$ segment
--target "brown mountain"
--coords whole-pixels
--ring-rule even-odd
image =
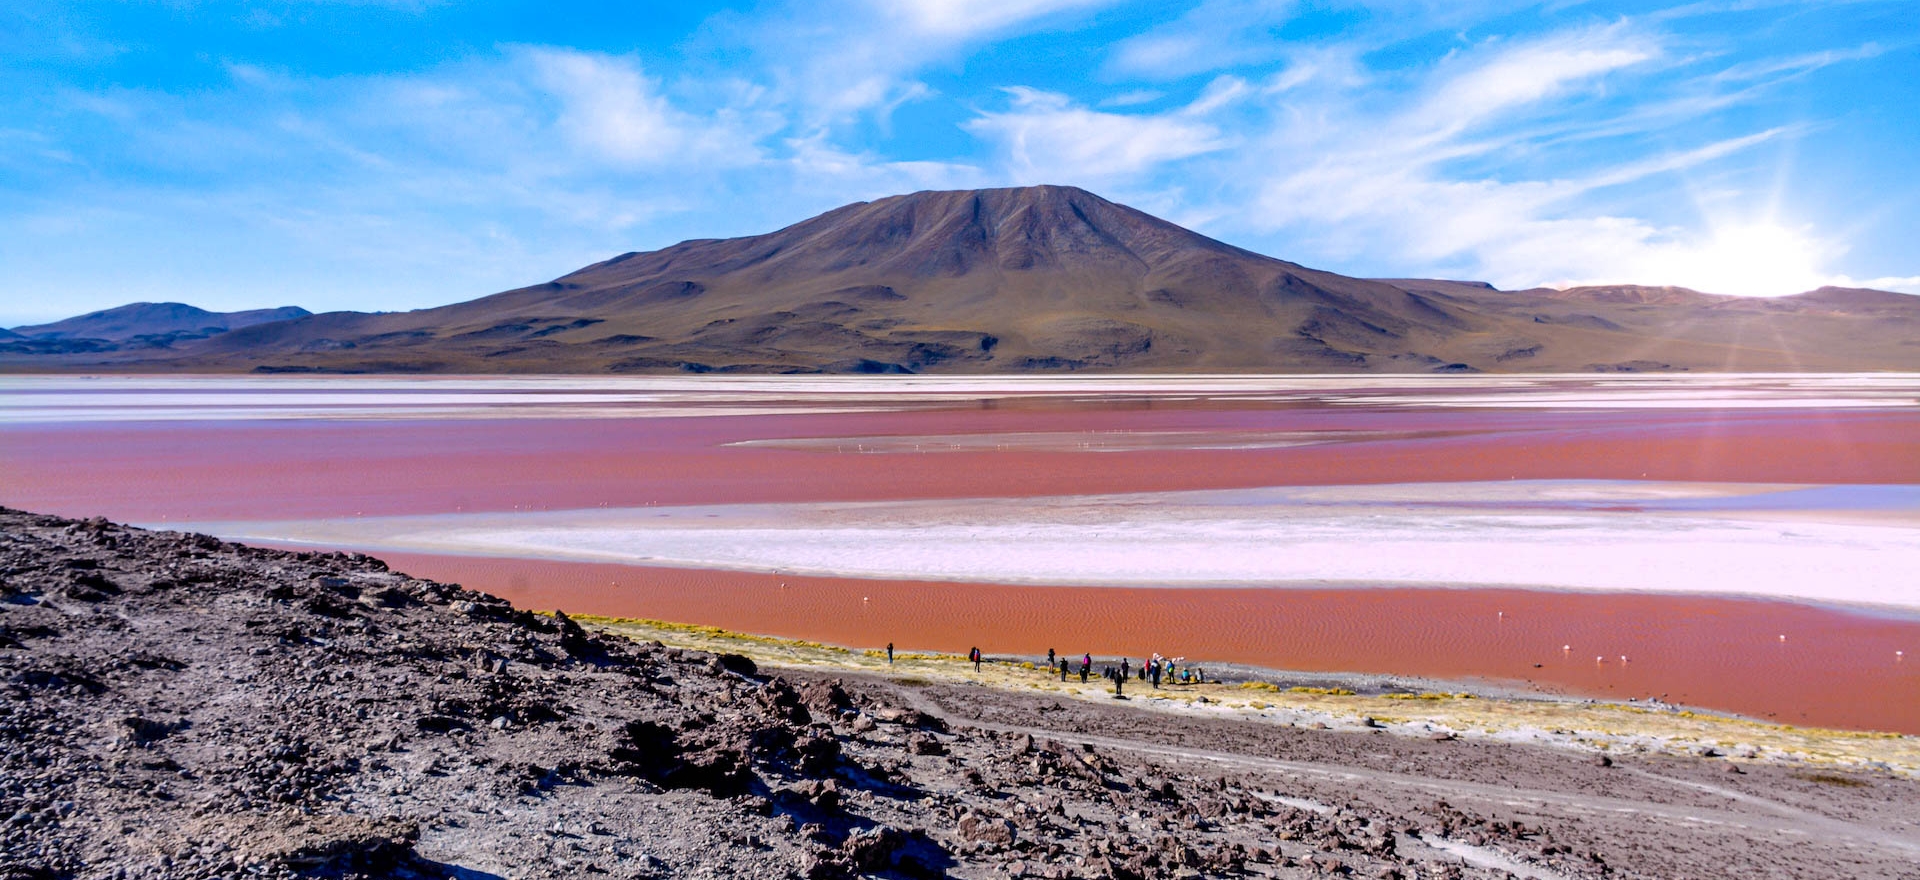
[[[182,303],[137,302],[47,324],[22,326],[0,332],[0,355],[91,355],[124,350],[138,351],[149,357],[152,349],[167,349],[182,343],[203,339],[238,328],[308,316],[310,312],[295,306],[231,312],[213,312]]]
[[[1244,251],[1079,189],[1046,187],[919,193],[846,206],[764,236],[684,242],[658,251],[625,254],[544,284],[438,308],[391,314],[332,313],[233,330],[169,352],[11,361],[10,366],[201,370],[475,372],[1020,372],[1065,370],[1275,372],[1659,369],[1802,370],[1920,369],[1920,298],[1874,291],[1821,291],[1772,301],[1722,297],[1674,288],[1615,287],[1503,292],[1475,282],[1357,280]]]
[[[206,336],[258,324],[304,317],[310,314],[307,310],[293,306],[230,312],[213,312],[182,303],[157,303],[142,302],[94,312],[48,324],[16,327],[11,331],[16,335],[38,339],[71,339],[86,338],[120,341],[135,337],[174,334],[197,334]]]

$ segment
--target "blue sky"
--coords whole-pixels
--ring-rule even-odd
[[[1920,291],[1920,3],[1912,0],[1636,2],[1406,0],[1383,2],[1000,0],[683,4],[398,0],[71,2],[11,0],[0,13],[0,327],[139,300],[180,300],[211,308],[410,309],[543,281],[619,252],[770,230],[848,202],[915,190],[1053,183],[1078,185],[1257,251],[1346,274],[1486,279],[1503,287],[1632,281],[1764,296],[1835,282]]]

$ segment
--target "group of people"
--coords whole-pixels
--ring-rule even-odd
[[[1138,681],[1147,682],[1154,688],[1160,688],[1163,682],[1170,684],[1195,684],[1207,682],[1204,670],[1196,666],[1184,665],[1182,657],[1166,657],[1155,653],[1136,668],[1128,658],[1121,658],[1118,666],[1102,665],[1100,676],[1114,685],[1115,696],[1123,696],[1124,684],[1137,675]],[[1047,652],[1047,670],[1057,672],[1064,683],[1074,672],[1074,663],[1051,648]],[[1078,675],[1082,683],[1088,683],[1093,673],[1094,660],[1090,653],[1084,653],[1078,663]],[[985,658],[980,648],[974,647],[968,651],[967,660],[979,671]],[[886,653],[888,664],[894,663],[895,645],[888,643]]]
[[[1163,681],[1172,684],[1204,683],[1206,679],[1203,670],[1196,666],[1182,665],[1183,657],[1168,658],[1156,653],[1137,667],[1132,666],[1129,658],[1121,658],[1118,666],[1103,665],[1100,676],[1113,683],[1116,696],[1122,696],[1125,682],[1137,675],[1138,680],[1150,683],[1153,688],[1160,688]],[[1068,658],[1060,657],[1050,647],[1047,657],[1047,668],[1059,671],[1061,681],[1065,682],[1073,671],[1073,664]],[[1088,683],[1093,669],[1093,659],[1088,652],[1079,659],[1078,674],[1082,683]]]

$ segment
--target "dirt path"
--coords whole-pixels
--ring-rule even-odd
[[[1365,788],[1403,800],[1435,798],[1457,805],[1584,823],[1624,824],[1653,821],[1695,839],[1712,835],[1757,843],[1874,851],[1897,859],[1920,860],[1920,829],[1909,815],[1905,831],[1872,819],[1899,819],[1849,808],[1836,811],[1870,816],[1866,821],[1854,821],[1721,785],[1633,766],[1606,766],[1537,748],[1539,760],[1584,768],[1566,786],[1542,787],[1530,779],[1498,784],[1387,771],[1374,767],[1320,760],[1290,760],[1235,750],[1200,748],[1184,743],[1195,727],[1251,727],[1248,722],[1224,720],[1192,723],[1149,736],[1100,734],[1066,725],[993,721],[955,707],[988,699],[998,708],[1039,701],[1006,694],[985,695],[956,688],[921,688],[883,679],[872,679],[904,703],[955,726],[1058,741],[1103,752],[1121,752],[1166,763],[1184,763],[1200,772],[1258,773],[1286,781],[1342,790]],[[1402,746],[1395,737],[1376,735],[1372,746],[1391,752]],[[1367,734],[1322,733],[1326,736],[1371,736]],[[1768,770],[1741,770],[1741,777]],[[1472,864],[1471,853],[1455,853]],[[1605,777],[1601,786],[1592,783],[1595,776]]]

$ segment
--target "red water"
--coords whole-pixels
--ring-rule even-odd
[[[1071,655],[1168,655],[1297,670],[1377,672],[1524,682],[1546,690],[1621,699],[1652,696],[1786,723],[1920,733],[1920,617],[1880,617],[1787,602],[1654,595],[1451,589],[1143,588],[1027,586],[762,575],[573,562],[381,553],[397,569],[494,593],[522,607],[677,621],[861,647],[894,643],[902,650],[963,651],[976,644],[989,654],[1043,656],[1050,647]]]
[[[670,504],[1048,495],[1290,485],[1566,478],[1808,483],[1920,483],[1920,411],[1606,412],[1372,410],[1318,407],[1113,409],[1064,405],[1060,408],[692,418],[226,422],[0,427],[0,503],[47,512],[156,522],[165,519],[262,519]],[[1399,437],[1272,449],[864,454],[724,446],[745,439],[1059,431],[1379,431]]]
[[[990,409],[676,418],[234,422],[0,425],[0,505],[150,523],[703,503],[1044,495],[1315,484],[1566,478],[1826,483],[1920,483],[1920,410],[1613,411],[1378,409],[1281,403],[1057,402]],[[1507,679],[1584,694],[1621,698],[1647,695],[1796,723],[1920,732],[1920,620],[1770,601],[1488,590],[1376,590],[1067,588],[789,578],[785,591],[769,578],[720,573],[389,554],[402,569],[496,592],[533,607],[678,620],[848,644],[1042,653],[1046,650],[1176,654],[1272,667]],[[1053,431],[1378,431],[1391,437],[1272,449],[855,454],[724,445],[740,440]]]

